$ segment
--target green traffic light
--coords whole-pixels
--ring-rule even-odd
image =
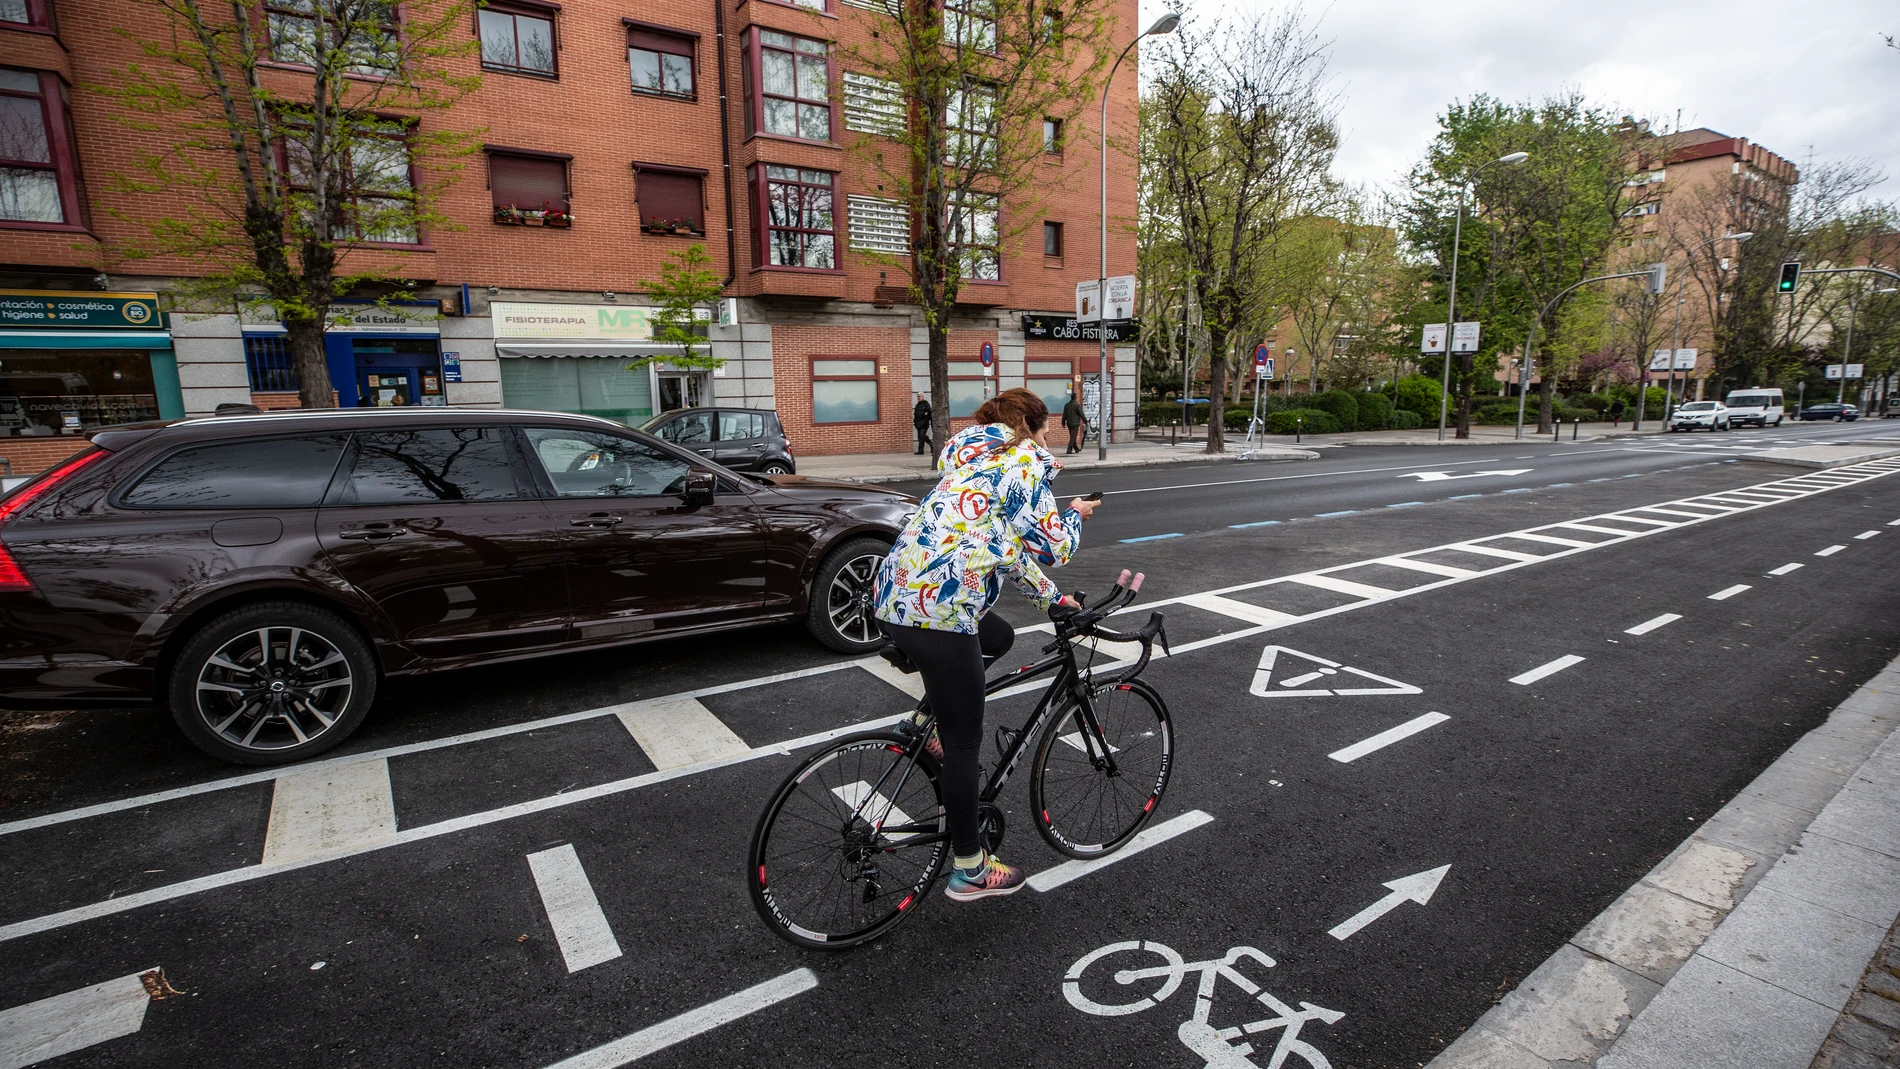
[[[1797,286],[1800,267],[1799,262],[1786,262],[1782,265],[1777,289],[1779,293],[1793,293]]]

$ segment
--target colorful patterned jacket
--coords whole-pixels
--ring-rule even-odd
[[[1061,465],[1045,449],[1027,440],[1009,448],[1014,431],[1004,423],[973,426],[951,437],[937,463],[945,476],[923,501],[885,559],[875,585],[877,619],[910,627],[973,633],[1000,592],[1000,575],[1006,575],[1045,610],[1063,595],[1038,567],[1067,564],[1079,542],[1081,515],[1073,509],[1058,510],[1051,484]]]

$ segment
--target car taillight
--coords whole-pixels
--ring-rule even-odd
[[[56,467],[35,482],[0,503],[0,530],[27,508],[74,474],[108,455],[107,450],[95,449],[69,459]],[[2,542],[0,542],[0,591],[20,591],[32,589],[32,583]]]

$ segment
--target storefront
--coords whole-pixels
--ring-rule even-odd
[[[1081,400],[1092,435],[1099,433],[1101,323],[1079,323],[1072,315],[1024,314],[1022,320],[1025,342],[1025,385],[1042,397],[1051,412],[1060,412],[1072,393]],[[1126,320],[1107,323],[1108,342],[1115,361],[1115,420],[1118,435],[1131,429],[1125,409],[1133,403],[1133,384],[1122,347],[1131,346],[1139,332],[1139,320]]]
[[[103,426],[185,415],[171,337],[155,293],[0,290],[0,454],[16,474],[30,473],[72,451],[81,435]]]
[[[668,368],[663,358],[679,351],[678,345],[654,342],[649,308],[639,306],[511,303],[495,302],[490,307],[500,372],[502,402],[505,407],[589,414],[636,426],[663,412],[710,403],[712,373]]]
[[[446,406],[440,335],[439,302],[339,302],[332,306],[332,320],[325,333],[325,354],[339,407]],[[245,355],[254,402],[264,407],[293,407],[299,383],[284,340],[285,331],[267,305],[247,306],[243,327]]]

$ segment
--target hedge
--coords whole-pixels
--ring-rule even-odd
[[[1375,431],[1387,429],[1391,424],[1393,412],[1391,401],[1384,394],[1377,392],[1363,392],[1356,396],[1358,408],[1358,420],[1355,428],[1359,431]]]
[[[1329,413],[1339,429],[1350,431],[1357,428],[1359,419],[1359,408],[1357,400],[1352,393],[1339,389],[1331,389],[1309,399],[1310,407]]]
[[[1418,429],[1423,425],[1423,418],[1416,412],[1401,409],[1393,411],[1391,425],[1393,429],[1403,430]]]
[[[1389,392],[1396,410],[1414,412],[1424,419],[1437,420],[1440,409],[1441,390],[1438,381],[1421,375],[1414,375],[1388,384],[1386,388]]]
[[[1267,417],[1267,428],[1272,434],[1296,434],[1296,420],[1300,432],[1310,434],[1337,433],[1341,427],[1331,413],[1315,409],[1291,409],[1277,412]]]

